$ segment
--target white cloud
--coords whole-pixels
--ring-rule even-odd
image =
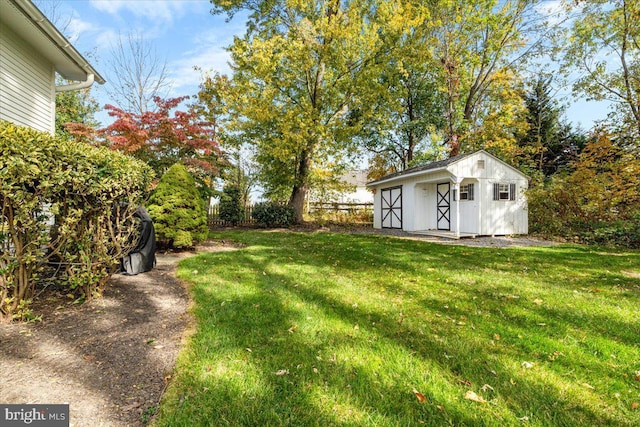
[[[165,0],[164,1],[150,0],[91,0],[91,5],[98,10],[119,17],[121,13],[126,12],[130,13],[136,17],[141,18],[158,23],[170,23],[183,16],[189,11],[196,9],[201,9],[203,1]]]
[[[75,17],[70,18],[69,23],[66,29],[66,33],[68,36],[69,41],[73,44],[79,39],[87,32],[93,29],[95,27],[90,23],[82,20],[74,16]]]
[[[230,54],[220,46],[214,46],[205,49],[191,56],[187,55],[179,60],[169,63],[167,68],[171,71],[169,76],[172,83],[172,88],[176,95],[182,95],[191,93],[195,93],[200,82],[202,72],[206,72],[211,70],[223,74],[230,74],[230,68],[228,64],[230,58]],[[195,70],[194,66],[200,67],[200,70]]]
[[[240,27],[230,27],[228,32],[221,36],[220,30],[209,30],[198,34],[194,36],[193,48],[183,54],[180,58],[170,62],[167,68],[171,70],[170,77],[175,95],[194,93],[201,81],[202,73],[211,71],[229,75],[231,71],[229,64],[231,59],[230,54],[225,48],[232,43],[234,33],[238,32]],[[196,65],[200,70],[193,69]]]

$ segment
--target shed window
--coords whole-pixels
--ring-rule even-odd
[[[494,183],[493,194],[493,200],[498,201],[505,201],[509,200],[511,201],[515,200],[516,192],[516,185],[513,183],[509,184],[505,183]]]
[[[474,200],[474,184],[468,184],[464,185],[460,185],[460,200]]]

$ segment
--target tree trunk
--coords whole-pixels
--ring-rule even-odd
[[[311,149],[307,148],[302,151],[297,167],[296,174],[296,178],[288,204],[290,206],[295,210],[295,220],[298,224],[303,222],[304,204],[309,188],[309,180],[311,161]]]

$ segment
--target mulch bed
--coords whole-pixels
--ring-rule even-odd
[[[157,267],[151,272],[135,276],[114,275],[102,297],[81,305],[73,305],[64,295],[49,293],[34,307],[37,314],[42,315],[42,321],[33,323],[0,324],[0,371],[3,375],[0,391],[0,403],[35,404],[70,403],[70,425],[82,427],[107,426],[142,426],[154,413],[172,371],[189,318],[187,310],[189,299],[186,291],[174,276],[175,267],[180,255],[159,255]]]

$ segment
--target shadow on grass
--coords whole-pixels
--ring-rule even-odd
[[[210,254],[183,262],[183,271],[199,270],[198,277],[192,278],[198,328],[182,362],[182,372],[166,400],[160,425],[208,425],[206,419],[229,425],[513,425],[527,419],[538,425],[631,425],[630,418],[594,392],[582,390],[573,378],[564,378],[567,369],[586,368],[569,364],[560,370],[541,359],[563,345],[556,337],[537,334],[534,339],[525,339],[533,320],[520,313],[525,310],[552,320],[563,332],[585,326],[569,310],[523,307],[523,301],[507,302],[516,309],[512,314],[496,296],[511,294],[512,286],[494,285],[486,296],[476,288],[438,282],[475,269],[496,269],[502,273],[514,274],[525,265],[547,269],[565,266],[595,273],[594,258],[580,250],[562,249],[557,252],[526,250],[484,250],[460,247],[446,247],[391,239],[324,236],[251,236],[243,242],[253,246],[232,254]],[[336,292],[335,275],[378,275],[389,278],[388,270],[414,278],[424,268],[435,269],[428,283],[406,284],[401,278],[379,283],[373,276],[364,292],[384,290],[391,295],[401,295],[400,302],[389,301],[389,307],[353,303]],[[278,264],[298,264],[300,269],[310,268],[327,276],[301,283],[290,274],[273,272]],[[535,348],[542,353],[535,369],[522,368],[522,358],[535,356],[527,351]],[[488,403],[480,404],[462,398],[469,389],[484,395]],[[418,388],[427,400],[420,404],[411,389]],[[503,341],[490,343],[497,330],[504,334]],[[602,370],[597,361],[590,361],[583,374],[592,368]],[[415,287],[429,286],[429,297]],[[545,286],[562,287],[557,282],[543,281]],[[314,318],[323,318],[323,325],[314,327]],[[218,266],[238,266],[236,272]],[[619,321],[619,328],[636,327]],[[619,336],[625,340],[631,337],[625,333]],[[474,263],[458,261],[466,257]],[[593,322],[604,320],[595,315]]]

